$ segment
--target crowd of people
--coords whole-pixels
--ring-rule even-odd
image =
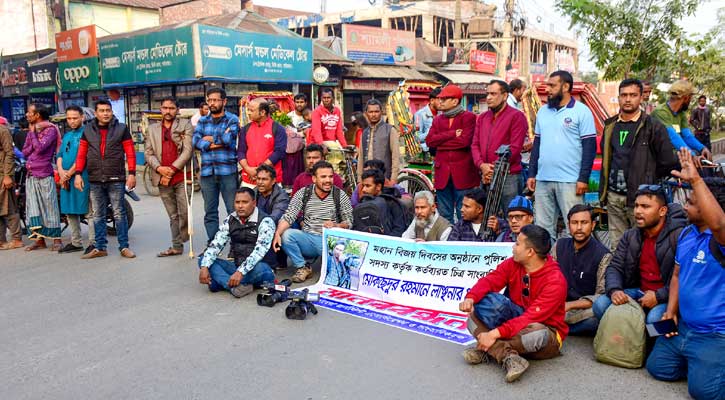
[[[687,377],[693,398],[722,399],[725,395],[722,357],[725,352],[725,187],[720,180],[701,177],[701,160],[712,158],[709,147],[696,139],[710,129],[704,112],[695,110],[691,120],[697,133],[690,131],[686,111],[695,91],[686,80],[672,84],[667,102],[649,111],[643,104],[645,84],[630,78],[619,84],[619,113],[606,121],[601,141],[602,169],[599,190],[601,204],[607,205],[611,246],[605,246],[593,234],[596,222],[592,208],[583,203],[597,149],[597,134],[591,110],[572,96],[573,78],[567,71],[555,71],[547,80],[548,102],[538,111],[532,143],[527,138],[528,122],[520,109],[525,83],[494,80],[487,87],[488,110],[478,116],[464,109],[461,89],[452,84],[431,92],[429,104],[415,114],[417,131],[424,150],[434,155],[434,193],[425,190],[410,195],[396,182],[401,163],[398,129],[384,121],[382,104],[374,99],[366,103],[364,114],[355,114],[358,186],[350,197],[343,189],[343,180],[325,158],[327,140],[346,146],[341,113],[330,90],[322,89],[320,106],[310,111],[305,95],[294,96],[295,108],[288,114],[294,125],[292,131],[272,120],[273,108],[265,99],[255,99],[246,106],[250,123],[240,127],[239,117],[224,110],[228,100],[223,89],[213,88],[206,93],[207,112],[192,123],[178,117],[176,100],[168,97],[161,102],[162,121],[145,132],[145,159],[169,218],[171,245],[156,255],[162,257],[181,255],[189,238],[188,210],[193,152],[201,153],[200,178],[207,246],[198,260],[200,282],[213,291],[227,291],[236,297],[248,296],[258,285],[275,281],[275,270],[292,266],[294,283],[306,282],[313,274],[311,262],[329,250],[322,235],[325,228],[353,229],[421,241],[513,242],[513,255],[472,286],[459,310],[470,314],[469,329],[478,344],[464,352],[464,359],[473,365],[492,359],[505,367],[507,382],[515,381],[528,369],[528,359],[545,359],[557,356],[568,334],[594,335],[607,309],[634,301],[645,311],[647,323],[674,318],[679,332],[658,338],[647,361],[647,369],[656,379],[673,380]],[[30,251],[46,248],[48,239],[59,253],[82,251],[85,259],[107,256],[106,208],[113,209],[121,257],[132,258],[123,201],[124,191],[135,187],[136,160],[129,129],[114,116],[109,101],[95,103],[96,118],[84,124],[82,111],[75,106],[66,108],[67,131],[63,137],[49,120],[47,108],[35,103],[28,110],[29,131],[22,150],[28,172],[26,216]],[[0,250],[22,247],[17,206],[13,191],[14,152],[9,131],[0,125],[2,191],[0,195]],[[501,144],[510,146],[509,171],[502,184],[500,205],[494,210],[485,210]],[[689,184],[693,190],[684,207],[671,202],[660,180],[671,175]],[[341,260],[328,274],[327,284],[349,287],[350,279]],[[61,246],[60,214],[67,215],[72,242]],[[91,219],[88,246],[83,247],[79,222],[84,215]],[[303,171],[288,177],[290,155],[298,158]],[[220,196],[228,214],[220,221],[218,209]],[[289,141],[301,140],[305,145],[288,147]],[[528,168],[521,160],[530,148]],[[564,220],[563,232],[557,228],[558,217]],[[228,257],[221,253],[229,245]]]

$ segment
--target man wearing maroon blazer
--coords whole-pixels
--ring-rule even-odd
[[[463,198],[466,192],[478,186],[480,182],[480,175],[473,161],[471,149],[476,121],[476,115],[463,109],[461,102],[463,95],[462,90],[456,85],[450,84],[443,88],[439,96],[441,113],[435,117],[426,139],[427,146],[436,152],[434,178],[439,213],[452,224],[461,219],[461,209]]]

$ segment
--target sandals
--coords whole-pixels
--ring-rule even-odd
[[[16,242],[10,241],[12,242],[6,242],[1,245],[0,246],[0,250],[10,250],[20,248],[24,246],[22,242]]]
[[[182,255],[183,254],[183,250],[178,250],[173,248],[169,248],[157,254],[157,257],[165,257]]]
[[[25,248],[25,251],[28,252],[40,249],[46,249],[47,247],[45,243],[43,242],[37,242],[36,240],[36,242],[29,246]]]

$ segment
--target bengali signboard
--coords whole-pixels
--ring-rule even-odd
[[[342,24],[343,51],[347,58],[357,61],[361,61],[365,64],[400,65],[414,66],[416,51],[415,32],[387,29],[358,25]]]
[[[139,84],[157,82],[174,82],[195,79],[194,70],[192,36],[192,26],[178,28],[125,38],[121,38],[99,42],[99,48],[101,63],[101,73],[105,86],[129,84]]]
[[[466,328],[467,315],[460,312],[458,306],[473,285],[501,262],[510,256],[512,243],[422,242],[339,229],[324,230],[323,239],[324,248],[320,281],[309,290],[319,292],[321,297],[318,306],[425,335],[460,344],[468,344],[474,340]]]
[[[66,62],[88,57],[97,57],[98,55],[96,32],[95,25],[91,25],[57,33],[55,36],[56,44],[57,59],[58,63]]]
[[[298,37],[245,32],[199,24],[198,29],[199,41],[201,53],[196,55],[197,65],[196,75],[206,77],[216,77],[228,79],[237,79],[245,81],[266,82],[312,83],[313,59],[312,40]]]
[[[494,52],[483,51],[475,49],[471,49],[469,58],[470,70],[483,73],[491,74],[495,73],[496,69],[497,58],[497,54]]]
[[[530,63],[529,71],[531,75],[531,83],[538,82],[542,82],[546,80],[547,69],[547,65],[544,63]]]
[[[29,93],[42,93],[55,92],[58,72],[58,65],[56,62],[47,64],[31,66],[28,68],[29,76],[28,86],[29,88]]]

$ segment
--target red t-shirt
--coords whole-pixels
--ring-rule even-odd
[[[254,122],[249,124],[246,134],[246,143],[247,147],[246,158],[247,162],[250,167],[257,167],[270,157],[274,151],[275,141],[273,126],[274,122],[272,118],[267,118],[261,125]],[[282,162],[280,161],[274,165],[277,175],[276,180],[280,183],[283,179]],[[243,181],[250,184],[254,184],[254,181],[250,178],[246,172],[242,171],[242,177]]]
[[[658,261],[656,255],[655,247],[657,238],[661,230],[649,237],[645,235],[640,256],[640,267],[641,285],[640,289],[645,292],[648,290],[656,291],[664,286],[661,275]]]
[[[161,161],[161,165],[167,167],[172,167],[176,172],[173,176],[169,184],[171,187],[183,181],[183,171],[176,170],[172,163],[177,159],[179,155],[177,145],[172,141],[171,127],[168,128],[162,123],[162,142]]]

